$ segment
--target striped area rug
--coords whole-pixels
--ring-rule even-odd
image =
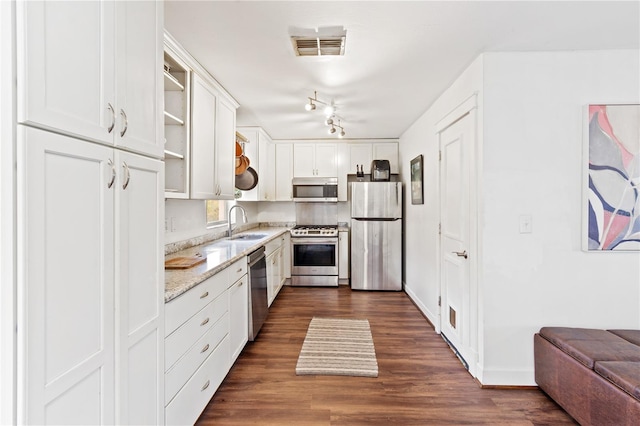
[[[373,341],[368,320],[350,319],[334,319],[313,317],[311,321],[297,362],[296,375],[334,375],[378,377],[378,368]]]

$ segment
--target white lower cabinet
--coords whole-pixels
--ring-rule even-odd
[[[272,303],[281,289],[286,279],[284,260],[284,251],[285,237],[284,235],[267,243],[265,247],[265,251],[267,268],[267,284],[268,306],[271,306]]]
[[[165,412],[166,424],[193,425],[223,380],[235,360],[246,344],[248,335],[248,299],[247,266],[246,258],[243,258],[166,304],[165,336]]]
[[[248,323],[249,293],[248,276],[245,274],[241,279],[235,282],[229,290],[229,304],[230,326],[229,332],[231,352],[231,363],[233,364],[238,357],[248,341]]]
[[[162,162],[111,148],[24,126],[18,126],[18,199],[19,211],[18,248],[20,271],[18,305],[18,341],[25,343],[18,347],[19,424],[154,424],[163,423],[164,274],[162,236],[164,180]]]

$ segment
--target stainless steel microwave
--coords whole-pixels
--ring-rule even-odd
[[[309,178],[295,178],[292,180],[293,190],[293,200],[296,202],[338,202],[338,180],[336,177],[328,178],[321,178],[311,177]]]

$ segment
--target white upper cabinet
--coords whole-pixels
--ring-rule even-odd
[[[337,145],[332,143],[294,143],[294,177],[337,177]]]
[[[293,196],[292,195],[293,159],[293,147],[291,143],[275,143],[275,161],[271,162],[270,167],[275,167],[275,201],[291,201]]]
[[[217,100],[215,90],[210,86],[198,75],[194,73],[192,89],[192,121],[191,162],[191,199],[216,199],[218,190],[215,179],[215,117]]]
[[[163,156],[161,79],[163,10],[161,2],[125,2],[117,1],[67,2],[28,1],[17,3],[17,18],[18,118],[19,122],[57,131],[159,158]]]
[[[235,189],[235,139],[236,117],[236,108],[231,102],[221,95],[218,94],[215,120],[216,124],[215,142],[216,160],[214,164],[215,172],[215,183],[217,190],[216,199],[229,200],[233,200]]]

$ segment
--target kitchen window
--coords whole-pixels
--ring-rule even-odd
[[[206,200],[206,224],[207,228],[224,225],[227,225],[227,213],[229,206],[227,201],[221,200]]]

